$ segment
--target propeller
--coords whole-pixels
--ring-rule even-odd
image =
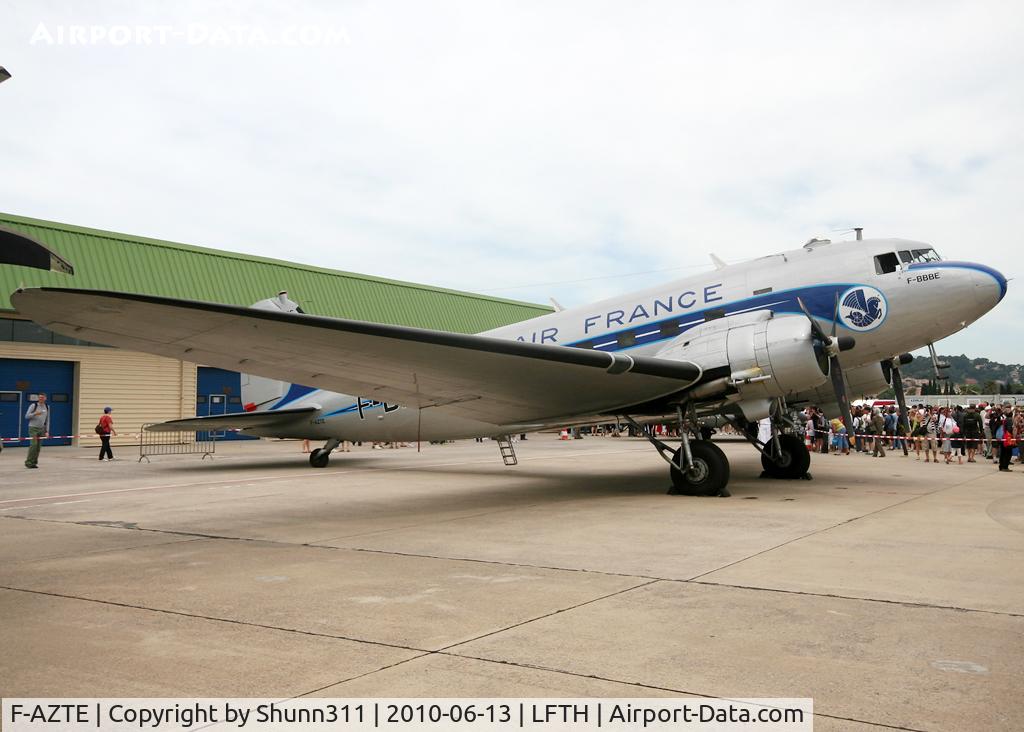
[[[913,356],[908,353],[903,353],[889,361],[891,372],[891,385],[894,391],[899,410],[899,420],[903,427],[905,436],[910,434],[908,414],[906,404],[906,397],[901,376],[900,367],[908,364],[913,360]]]
[[[836,398],[848,435],[852,436],[853,421],[842,368],[838,358],[839,353],[853,348],[855,344],[854,338],[850,336],[836,337],[838,306],[839,295],[837,291],[835,298],[832,321],[832,334],[828,335],[810,313],[802,299],[798,297],[796,301],[810,322],[813,335],[820,343],[829,360],[829,373]]]

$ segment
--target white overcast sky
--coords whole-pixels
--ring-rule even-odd
[[[1024,274],[1024,4],[1017,2],[485,2],[50,2],[7,0],[0,18],[0,61],[15,77],[0,86],[0,211],[539,302],[552,296],[568,306],[710,269],[709,251],[731,262],[800,245],[812,236],[850,237],[838,231],[859,225],[871,236],[898,236],[932,242],[945,257],[986,262],[1011,277]],[[968,330],[940,344],[940,351],[1024,362],[1024,283],[1015,280],[1004,303]]]

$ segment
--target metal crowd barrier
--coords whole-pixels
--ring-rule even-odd
[[[206,431],[201,432],[191,431],[159,432],[147,431],[147,427],[154,423],[148,423],[143,425],[140,438],[140,452],[139,463],[144,459],[150,463],[149,456],[189,454],[202,454],[202,459],[215,454],[216,440],[214,432]]]
[[[958,394],[956,395],[930,395],[924,396],[916,395],[907,395],[907,402],[908,406],[923,404],[931,406],[954,407],[958,405],[964,406],[971,405],[978,405],[983,402],[989,405],[1001,406],[1005,402],[1009,402],[1015,406],[1024,405],[1024,395],[1008,395],[992,394],[986,395]]]

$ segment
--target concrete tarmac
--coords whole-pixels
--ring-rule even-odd
[[[93,449],[43,448],[39,470],[23,469],[23,450],[7,448],[0,461],[0,696],[529,696],[599,696],[814,697],[816,730],[1024,730],[1024,470],[1000,475],[992,464],[934,465],[909,457],[813,456],[813,481],[761,481],[758,454],[742,443],[723,443],[732,465],[731,499],[666,496],[667,468],[644,440],[602,438],[561,442],[549,434],[516,444],[520,465],[503,467],[494,442],[335,453],[328,469],[311,470],[297,442],[222,443],[214,460],[171,455],[140,464],[126,447],[114,463],[98,463]]]

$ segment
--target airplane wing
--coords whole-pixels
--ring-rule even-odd
[[[130,294],[59,288],[21,289],[11,296],[16,310],[53,331],[86,340],[413,407],[446,406],[446,412],[493,424],[523,423],[609,412],[678,392],[694,384],[703,374],[699,366],[687,361],[636,356],[471,335]]]
[[[195,431],[237,429],[272,428],[290,424],[305,416],[310,416],[321,408],[310,404],[310,406],[270,411],[261,411],[203,416],[173,420],[146,426],[146,431],[158,432]]]

